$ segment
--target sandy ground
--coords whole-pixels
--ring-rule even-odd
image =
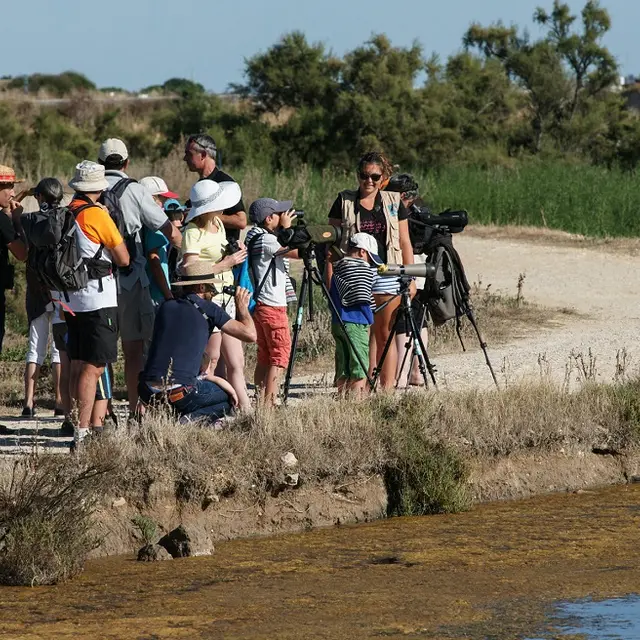
[[[524,299],[552,310],[572,310],[570,314],[550,314],[554,319],[544,327],[531,327],[503,345],[489,345],[489,354],[501,386],[548,377],[561,384],[568,383],[572,389],[586,378],[605,383],[622,374],[629,376],[640,372],[640,348],[637,338],[640,331],[640,263],[635,240],[594,241],[561,232],[523,228],[472,227],[468,233],[457,235],[454,242],[464,262],[469,280],[515,296],[519,275],[524,274]],[[469,351],[431,357],[436,367],[439,388],[452,390],[493,388],[493,382],[478,345],[468,342]],[[301,376],[295,381],[300,383],[327,382],[327,377]]]
[[[575,365],[581,358],[588,371],[595,361],[595,379],[602,382],[611,380],[616,374],[616,363],[626,357],[626,364],[622,367],[628,375],[636,372],[640,361],[640,349],[637,338],[640,327],[640,258],[625,253],[587,247],[535,242],[505,237],[495,238],[461,234],[454,239],[465,265],[469,280],[491,285],[492,289],[515,293],[519,274],[525,274],[523,293],[526,300],[551,308],[572,309],[576,314],[562,316],[560,327],[531,330],[518,339],[500,346],[490,346],[490,354],[502,384],[549,375],[561,382],[565,379],[568,362],[575,366],[570,377],[573,383],[581,375]],[[454,389],[474,387],[489,388],[492,383],[484,362],[477,352],[439,356],[436,363],[442,384]]]

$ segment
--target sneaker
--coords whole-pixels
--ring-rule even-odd
[[[21,416],[23,418],[33,418],[37,416],[35,408],[25,406],[22,411]]]
[[[70,453],[76,453],[84,444],[88,444],[90,437],[91,439],[90,428],[74,428],[73,441],[70,446]]]
[[[59,431],[60,435],[64,437],[72,437],[74,434],[74,423],[70,420],[65,420],[62,424]]]

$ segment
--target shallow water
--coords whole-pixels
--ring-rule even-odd
[[[640,636],[640,595],[630,595],[624,598],[617,598],[601,601],[596,601],[589,599],[576,602],[562,603],[558,606],[553,618],[557,618],[554,624],[556,630],[552,635],[557,638],[578,636],[587,640],[638,640]],[[544,640],[540,638],[534,640]]]
[[[214,556],[147,565],[123,557],[90,561],[84,574],[66,585],[49,588],[5,588],[0,591],[0,638],[297,638],[437,638],[504,639],[589,637],[592,614],[583,609],[555,607],[557,602],[610,599],[639,591],[640,486],[634,485],[595,493],[569,494],[481,506],[461,515],[395,519],[361,526],[326,529],[298,535],[218,543]],[[622,614],[620,620],[630,620],[630,614]]]

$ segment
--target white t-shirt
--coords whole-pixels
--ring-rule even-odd
[[[270,269],[275,254],[284,250],[277,240],[276,236],[254,226],[247,235],[246,240],[248,246],[257,233],[259,236],[251,246],[250,265],[254,275],[254,285],[255,291],[265,279],[257,301],[270,307],[287,307],[286,291],[287,281],[287,273],[285,259],[281,256],[275,257],[275,268]],[[268,270],[270,274],[264,279]]]

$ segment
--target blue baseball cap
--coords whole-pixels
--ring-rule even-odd
[[[169,199],[164,202],[163,208],[166,213],[177,211],[184,212],[186,211],[186,207],[180,203],[177,199]]]

